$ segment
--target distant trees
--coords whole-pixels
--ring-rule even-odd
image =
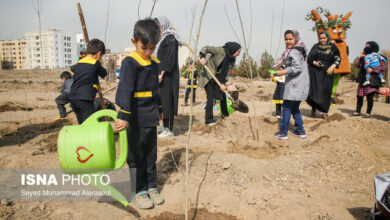
[[[234,75],[249,78],[249,73],[247,72],[249,68],[250,64],[253,71],[253,77],[259,77],[259,76],[265,79],[269,79],[269,75],[268,70],[270,70],[274,62],[274,60],[271,55],[266,51],[264,51],[261,56],[259,64],[251,57],[247,58],[247,54],[243,52],[243,55],[238,65],[235,66],[234,71]]]

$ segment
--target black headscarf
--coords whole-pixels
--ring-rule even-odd
[[[379,45],[374,41],[369,41],[365,43],[369,45],[364,48],[364,52],[366,55],[375,52],[375,53],[379,52]],[[364,59],[365,58],[361,57],[361,61],[360,61],[362,64],[359,71],[358,77],[356,81],[362,86],[363,83],[366,79],[365,74],[366,76],[366,70],[364,67]]]
[[[219,72],[216,77],[217,77],[219,81],[223,84],[226,83],[226,77],[229,70],[229,67],[230,65],[235,63],[236,59],[233,55],[234,54],[241,48],[240,44],[239,44],[235,42],[227,42],[223,47],[225,51],[226,56],[225,57],[221,64],[220,64],[218,68]]]
[[[366,46],[364,49],[365,54],[369,54],[374,52],[377,53],[379,52],[379,45],[374,41],[369,41],[365,43],[369,45],[370,46]]]

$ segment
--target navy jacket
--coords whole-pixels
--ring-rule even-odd
[[[159,60],[153,56],[149,59],[145,59],[135,52],[131,52],[122,62],[120,72],[121,75],[116,95],[116,104],[121,107],[121,109],[118,114],[118,118],[120,119],[129,121],[130,127],[155,127],[159,125],[159,115],[162,111],[162,107],[160,104],[160,98],[158,92],[158,66]]]
[[[66,79],[64,83],[62,84],[61,89],[61,93],[65,93],[69,95],[71,88],[72,85],[74,80],[73,79],[73,78],[69,79]]]
[[[74,81],[71,88],[69,100],[94,100],[97,90],[92,86],[95,84],[97,85],[99,81],[98,76],[104,78],[107,74],[106,69],[102,67],[101,63],[97,60],[87,56],[76,63],[71,69],[74,73],[73,77]]]

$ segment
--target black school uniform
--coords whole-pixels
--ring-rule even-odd
[[[193,90],[193,103],[195,103],[196,93],[197,84],[198,70],[196,69],[192,70],[194,71],[188,70],[187,76],[188,80],[187,83],[187,87],[185,97],[185,103],[189,102],[188,101],[189,94],[191,93],[191,87]],[[193,82],[191,82],[191,78],[193,78]],[[193,77],[191,76],[193,73]]]
[[[149,59],[142,58],[138,53],[132,52],[122,61],[121,70],[121,76],[116,95],[116,104],[121,107],[118,115],[118,119],[129,121],[129,128],[127,129],[128,139],[128,157],[127,162],[130,168],[130,174],[131,178],[136,178],[136,193],[148,190],[148,189],[157,187],[157,172],[156,168],[157,150],[157,133],[156,128],[159,124],[159,115],[162,111],[162,107],[160,104],[160,98],[158,92],[158,66],[159,60],[153,56]]]
[[[71,87],[69,98],[73,109],[76,115],[79,124],[80,124],[95,112],[93,104],[97,89],[92,86],[98,85],[99,81],[98,76],[103,78],[107,76],[107,72],[105,68],[102,67],[101,63],[97,60],[91,57],[87,56],[76,63],[71,69],[74,73],[73,79],[73,83]]]

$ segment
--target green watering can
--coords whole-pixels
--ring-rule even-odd
[[[79,174],[103,174],[108,171],[121,168],[126,163],[128,151],[127,134],[126,130],[119,131],[120,145],[120,154],[118,160],[115,160],[116,156],[114,135],[110,123],[105,121],[103,122],[99,122],[100,118],[108,116],[116,120],[117,118],[117,112],[110,110],[101,110],[93,114],[80,125],[64,126],[59,133],[57,145],[58,145],[58,159],[61,167],[64,173]],[[110,191],[112,197],[121,202],[124,206],[128,206],[128,201],[123,195],[110,185],[104,185],[98,182],[95,186],[100,190],[105,191]]]

